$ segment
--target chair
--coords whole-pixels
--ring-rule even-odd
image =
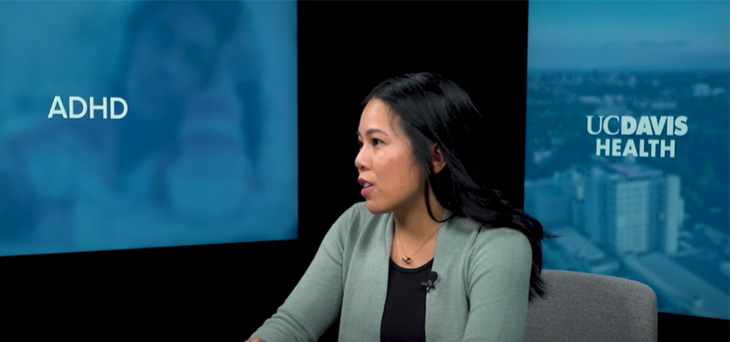
[[[562,342],[585,341],[657,341],[658,325],[658,316],[656,294],[651,288],[640,282],[618,277],[570,271],[552,270],[543,270],[542,274],[547,292],[543,297],[535,298],[529,305],[525,338],[526,342],[558,341]]]

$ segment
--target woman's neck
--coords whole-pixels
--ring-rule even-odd
[[[391,260],[401,267],[410,268],[416,268],[425,264],[435,256],[436,242],[441,223],[445,210],[435,199],[434,195],[430,195],[430,207],[433,218],[429,213],[424,196],[419,200],[412,202],[411,208],[402,208],[393,212],[394,223],[393,238],[393,243],[390,255]]]
[[[394,218],[395,228],[402,234],[406,234],[415,237],[432,235],[430,234],[440,226],[440,222],[443,218],[446,209],[440,205],[431,191],[429,198],[431,212],[433,216],[429,215],[428,209],[424,200],[419,201],[409,208],[404,208],[394,213]]]

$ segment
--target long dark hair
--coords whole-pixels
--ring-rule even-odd
[[[437,73],[417,73],[398,76],[384,81],[377,85],[364,100],[363,105],[374,98],[384,101],[400,120],[402,128],[410,141],[413,153],[425,176],[426,182],[431,187],[438,202],[456,215],[468,217],[487,227],[506,227],[518,230],[527,237],[532,249],[532,260],[529,299],[544,294],[544,286],[540,276],[542,268],[542,252],[541,241],[545,236],[542,224],[519,208],[513,205],[491,184],[486,167],[490,166],[486,161],[487,157],[480,147],[483,146],[487,126],[486,117],[479,112],[466,92],[451,80]],[[434,143],[440,148],[446,161],[446,167],[438,173],[433,173],[431,147]],[[427,185],[426,192],[426,205],[431,218],[438,221],[433,215],[429,203]]]

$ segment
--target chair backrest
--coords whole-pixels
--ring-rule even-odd
[[[547,293],[541,298],[536,298],[530,302],[525,337],[525,342],[550,341],[559,341],[563,342],[586,341],[596,342],[605,341],[656,341],[658,331],[658,312],[655,292],[648,286],[640,282],[624,278],[580,272],[553,270],[544,270],[542,273]]]

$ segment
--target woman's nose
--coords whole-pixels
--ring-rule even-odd
[[[365,148],[360,148],[357,155],[356,156],[355,161],[355,165],[358,170],[362,170],[366,168],[365,157]]]

